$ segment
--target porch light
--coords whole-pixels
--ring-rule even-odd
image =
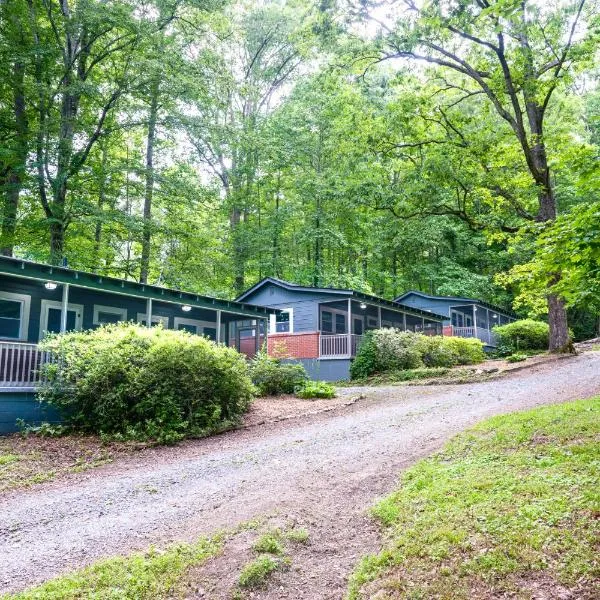
[[[360,304],[360,308],[363,310],[367,308],[367,307],[366,303],[362,302]]]
[[[188,312],[192,310],[192,307],[189,305],[183,305],[181,308],[182,311],[187,312]]]
[[[48,281],[44,284],[44,286],[46,289],[51,291],[56,289],[57,288],[57,284],[56,282]]]

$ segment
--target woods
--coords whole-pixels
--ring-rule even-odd
[[[551,351],[569,350],[568,326],[579,336],[592,336],[597,328],[600,257],[599,177],[598,4],[593,0],[539,2],[474,0],[393,3],[378,5],[326,2],[223,2],[219,0],[105,0],[5,0],[0,3],[0,141],[1,249],[2,253],[148,282],[231,298],[266,275],[305,284],[347,287],[391,297],[411,288],[437,294],[473,296],[535,316],[548,315]]]

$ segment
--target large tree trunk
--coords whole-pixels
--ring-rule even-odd
[[[145,178],[145,192],[143,214],[144,224],[143,228],[140,276],[140,283],[147,283],[149,271],[151,243],[152,224],[151,222],[154,185],[155,181],[155,174],[153,164],[153,159],[156,136],[156,128],[158,107],[159,87],[159,80],[156,78],[152,85],[147,138],[146,165]]]
[[[6,191],[3,205],[0,253],[5,256],[12,256],[15,242],[15,236],[19,199],[25,173],[28,148],[27,136],[28,126],[25,108],[25,95],[24,84],[25,66],[23,62],[17,61],[13,68],[13,104],[16,139],[14,156],[6,180]]]

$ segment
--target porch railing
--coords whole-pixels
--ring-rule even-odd
[[[481,340],[485,344],[489,346],[496,346],[497,342],[495,334],[491,331],[487,329],[478,327],[452,327],[452,334],[455,336],[469,338],[476,338]]]
[[[41,350],[36,344],[5,342],[0,342],[0,389],[4,388],[23,387],[37,387],[42,381],[41,367],[45,362],[49,362],[51,358],[49,353]]]
[[[320,334],[320,358],[347,357],[354,357],[361,343],[363,336],[354,334],[348,336],[348,334]]]

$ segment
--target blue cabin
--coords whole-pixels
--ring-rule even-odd
[[[497,344],[493,330],[494,325],[502,325],[513,321],[517,318],[514,313],[477,299],[461,297],[454,297],[430,295],[419,291],[411,290],[395,298],[395,302],[423,310],[436,312],[445,316],[444,323],[444,335],[453,335],[461,337],[475,337],[479,339],[489,348],[495,348]]]
[[[239,296],[237,300],[277,309],[278,313],[270,315],[268,337],[268,351],[270,355],[297,360],[303,363],[312,378],[330,381],[349,379],[349,367],[365,332],[374,329],[390,327],[432,335],[441,334],[444,316],[433,311],[408,306],[386,299],[349,289],[302,286],[268,276]]]
[[[94,328],[104,324],[130,320],[149,327],[159,324],[166,328],[188,331],[236,348],[252,357],[264,342],[270,316],[277,314],[277,310],[247,303],[219,299],[192,293],[23,260],[0,256],[0,432],[14,431],[17,417],[32,422],[51,419],[51,412],[35,400],[35,389],[39,382],[39,367],[45,357],[36,344],[45,334]]]

